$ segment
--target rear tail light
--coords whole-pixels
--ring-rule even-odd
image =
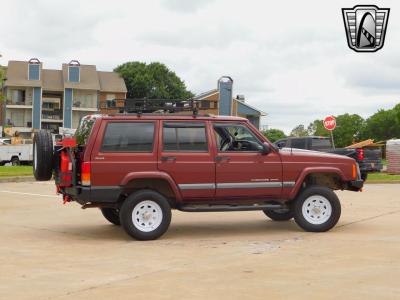
[[[59,186],[62,187],[68,187],[72,186],[72,162],[69,154],[67,151],[63,150],[60,154],[60,182]]]
[[[360,162],[361,161],[364,159],[364,149],[360,148],[361,149],[356,149],[357,153],[358,153],[357,158]]]
[[[83,162],[81,168],[81,184],[85,186],[90,186],[91,184],[91,167],[90,162]]]
[[[352,179],[357,179],[357,169],[356,164],[353,164],[352,167]]]

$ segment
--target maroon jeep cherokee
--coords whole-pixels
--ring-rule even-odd
[[[99,207],[105,218],[112,223],[123,227],[128,234],[137,239],[146,240],[158,238],[168,229],[171,219],[171,209],[194,212],[262,210],[271,220],[284,221],[294,218],[296,223],[305,230],[317,232],[330,230],[338,221],[341,213],[340,202],[333,190],[343,190],[360,191],[363,185],[356,160],[343,156],[297,149],[279,149],[273,145],[246,119],[237,117],[154,115],[91,115],[83,118],[74,138],[66,138],[53,147],[51,135],[45,131],[38,132],[34,139],[34,173],[37,180],[48,180],[54,175],[58,193],[62,194],[65,202],[76,201],[85,207]]]

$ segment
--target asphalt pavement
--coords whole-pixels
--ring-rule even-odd
[[[160,240],[144,242],[132,240],[120,227],[108,224],[98,209],[82,209],[75,203],[63,205],[60,196],[55,195],[55,186],[50,182],[21,182],[17,183],[0,183],[0,299],[223,299],[400,299],[400,184],[382,184],[366,185],[362,193],[338,192],[342,205],[342,216],[337,226],[328,233],[305,233],[293,222],[272,222],[261,212],[188,213],[174,211],[169,231]]]

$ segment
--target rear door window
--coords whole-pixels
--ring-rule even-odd
[[[291,147],[294,148],[302,149],[306,149],[306,139],[302,138],[296,139],[296,138],[291,140]]]
[[[103,152],[152,152],[153,148],[154,134],[154,128],[155,124],[152,122],[109,122],[107,125],[102,143],[101,150]]]
[[[314,150],[321,151],[328,150],[332,149],[331,141],[329,139],[323,138],[312,138],[311,143],[312,141],[311,149]]]
[[[178,152],[208,152],[208,147],[206,135],[206,128],[204,122],[163,122],[163,151]]]

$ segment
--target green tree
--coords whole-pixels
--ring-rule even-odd
[[[271,129],[273,128],[266,130],[262,131],[262,134],[266,137],[267,137],[269,141],[273,143],[274,142],[281,139],[286,137],[285,133],[281,130],[277,129]]]
[[[356,114],[351,114],[346,113],[338,116],[336,116],[336,127],[333,131],[333,135],[336,147],[344,147],[350,145],[354,142],[360,141],[362,132],[365,125],[365,120],[360,116]]]
[[[297,126],[291,131],[290,136],[297,137],[299,137],[308,136],[309,134],[308,130],[306,129],[304,125],[301,124]]]
[[[400,103],[392,109],[386,110],[382,109],[377,112],[366,120],[366,126],[362,132],[362,136],[364,139],[371,138],[377,141],[385,140],[393,138],[400,138]]]
[[[307,129],[309,134],[315,136],[329,136],[330,134],[328,130],[326,130],[323,124],[323,120],[315,120],[311,123],[310,123]]]
[[[148,64],[141,62],[134,61],[125,63],[117,67],[114,71],[120,74],[124,80],[128,90],[127,97],[132,98],[166,99],[185,99],[193,97],[193,94],[186,88],[185,84],[174,72],[170,70],[162,63],[155,62]]]

